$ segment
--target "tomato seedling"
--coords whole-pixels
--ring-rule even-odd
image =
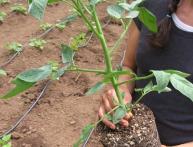
[[[34,47],[40,50],[43,50],[44,48],[44,46],[47,42],[45,40],[37,38],[32,38],[34,39],[30,39],[30,41],[29,46]]]
[[[18,13],[19,14],[27,15],[27,8],[22,4],[15,4],[11,7],[11,11],[14,12]]]
[[[23,47],[23,45],[17,42],[14,42],[6,44],[5,48],[6,48],[12,52],[13,53],[21,52]]]
[[[7,14],[4,12],[0,11],[0,24],[3,23],[4,20]]]

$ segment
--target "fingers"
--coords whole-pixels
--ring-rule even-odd
[[[104,108],[106,111],[107,112],[111,111],[112,109],[111,105],[109,101],[104,94],[102,97],[102,103],[104,107]]]
[[[130,111],[129,113],[127,113],[123,119],[128,120],[126,121],[132,120],[130,119],[134,116],[133,115]]]
[[[123,119],[120,121],[120,124],[125,127],[128,127],[129,123],[127,120]]]
[[[103,123],[108,127],[112,129],[115,129],[115,125],[110,121],[108,119],[103,116],[105,115],[105,109],[103,105],[100,106],[100,108],[99,108],[99,116],[100,118],[103,118],[102,122],[103,121]],[[104,118],[103,117],[104,117]]]

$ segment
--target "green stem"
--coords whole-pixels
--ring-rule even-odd
[[[86,69],[80,68],[76,68],[74,69],[67,69],[64,71],[69,71],[82,72],[91,72],[101,74],[105,74],[106,72],[102,70],[94,69]]]
[[[154,74],[152,74],[142,77],[136,77],[126,81],[124,81],[120,83],[118,83],[118,85],[122,85],[128,83],[141,80],[146,80],[151,78],[154,77]]]

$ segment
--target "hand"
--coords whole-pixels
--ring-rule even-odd
[[[111,89],[109,90],[101,96],[101,102],[99,110],[99,117],[102,118],[103,118],[105,114],[111,111],[116,105],[115,106],[114,101],[118,101],[116,94],[114,89]],[[120,91],[125,93],[125,95],[124,100],[125,104],[130,103],[132,98],[131,94],[130,94],[129,90],[122,90]],[[127,127],[128,125],[128,121],[132,116],[131,112],[130,114],[129,112],[120,122],[123,126]],[[104,118],[103,121],[103,123],[107,126],[112,129],[115,129],[115,124],[114,124],[106,118]]]

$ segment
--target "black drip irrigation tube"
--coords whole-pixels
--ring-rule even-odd
[[[40,100],[43,96],[45,93],[45,92],[50,84],[51,82],[52,81],[47,81],[47,82],[42,90],[36,99],[26,112],[18,119],[19,120],[15,122],[15,124],[6,131],[1,135],[0,134],[0,139],[1,139],[5,136],[13,132],[19,125],[26,117],[32,110]]]

